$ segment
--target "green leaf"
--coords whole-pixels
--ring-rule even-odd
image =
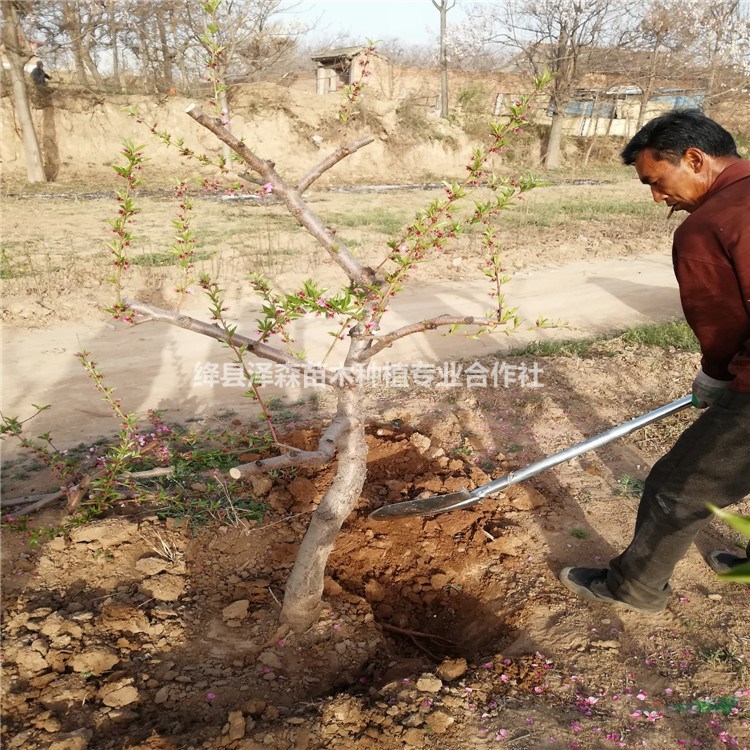
[[[706,505],[711,511],[735,530],[744,536],[750,539],[750,518],[729,512],[719,508],[711,504]]]
[[[728,573],[719,575],[719,580],[735,583],[750,583],[750,561],[736,566],[730,571]]]

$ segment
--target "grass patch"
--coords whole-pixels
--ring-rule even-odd
[[[504,226],[510,229],[515,229],[532,226],[539,227],[554,227],[582,222],[606,222],[626,218],[649,221],[663,219],[663,208],[651,201],[635,201],[625,198],[620,199],[604,198],[600,200],[593,199],[569,198],[555,203],[543,201],[522,203],[504,216]]]
[[[620,476],[617,480],[616,494],[621,497],[636,498],[640,497],[645,487],[645,481],[636,477],[627,474]]]
[[[584,357],[592,354],[592,348],[597,344],[606,339],[590,338],[586,338],[578,340],[571,340],[557,341],[549,340],[533,342],[517,350],[511,351],[512,355],[519,356],[560,357]],[[614,356],[614,353],[609,353],[609,356]]]
[[[133,256],[131,260],[132,265],[146,267],[156,267],[173,266],[178,264],[178,259],[175,253],[169,251],[165,252],[153,252],[145,253]],[[206,251],[202,253],[195,253],[193,260],[198,261],[209,260],[214,254]]]
[[[371,210],[365,210],[359,213],[335,213],[327,214],[325,220],[328,225],[338,227],[367,228],[388,236],[393,236],[401,231],[409,221],[408,215],[401,212],[393,212],[383,208],[376,208]]]
[[[622,332],[598,337],[591,337],[573,340],[554,341],[550,340],[533,342],[510,353],[516,356],[559,357],[614,356],[618,355],[617,342],[633,346],[650,346],[670,350],[689,352],[699,352],[700,348],[697,339],[685,321],[673,320],[662,323],[641,324],[629,328]],[[616,345],[605,349],[602,344]]]
[[[665,349],[675,349],[688,352],[700,352],[700,347],[698,341],[690,328],[685,321],[674,320],[664,323],[637,325],[625,331],[620,337],[626,343],[644,346],[653,346]]]

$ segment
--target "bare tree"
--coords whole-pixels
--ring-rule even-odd
[[[61,27],[69,38],[77,76],[80,84],[85,87],[89,85],[87,74],[93,78],[95,86],[102,90],[105,86],[104,81],[95,61],[95,49],[97,45],[96,34],[97,30],[103,27],[103,16],[104,8],[97,3],[83,3],[79,0],[59,0],[62,19]]]
[[[439,64],[441,76],[441,117],[447,119],[449,114],[448,83],[448,55],[447,32],[447,12],[454,7],[456,0],[431,0],[435,8],[439,11],[440,17],[439,56]]]
[[[593,55],[608,45],[613,14],[621,12],[621,5],[610,0],[591,0],[585,3],[578,0],[510,0],[502,4],[480,4],[469,10],[468,35],[475,45],[500,46],[517,50],[516,60],[519,70],[529,70],[538,77],[545,69],[554,74],[550,95],[549,110],[551,117],[551,127],[547,141],[544,162],[547,167],[559,166],[565,112],[582,80],[590,71]]]
[[[709,111],[720,101],[747,89],[750,70],[750,19],[739,0],[694,0],[685,3],[685,10],[701,33],[694,38],[694,50],[697,64],[704,68],[705,74],[703,85],[703,109]]]
[[[11,78],[14,107],[21,131],[28,182],[47,182],[46,178],[41,151],[32,116],[24,68],[33,55],[21,25],[21,18],[29,9],[29,4],[21,0],[6,0],[2,4],[3,21],[2,32],[2,41],[3,51],[9,63],[9,73]]]

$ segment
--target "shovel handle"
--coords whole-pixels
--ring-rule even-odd
[[[587,452],[595,449],[682,410],[691,405],[692,396],[686,396],[610,429],[561,451],[546,457],[523,468],[509,473],[468,493],[452,493],[457,496],[436,496],[390,505],[377,510],[370,517],[376,520],[417,515],[435,515],[472,506],[483,499],[546,470]]]

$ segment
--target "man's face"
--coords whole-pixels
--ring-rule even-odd
[[[696,149],[689,149],[676,164],[666,160],[658,160],[654,158],[654,149],[648,148],[641,151],[636,158],[635,167],[641,182],[650,186],[654,200],[658,203],[664,202],[675,210],[693,211],[700,205],[702,198],[710,186],[704,155]]]

